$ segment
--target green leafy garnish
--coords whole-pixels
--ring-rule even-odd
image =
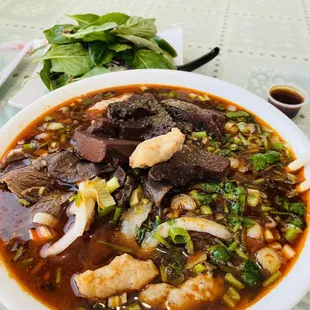
[[[221,264],[223,265],[227,263],[230,259],[230,255],[226,248],[222,246],[212,246],[209,250],[211,253],[210,257],[211,261],[215,264]]]
[[[242,281],[251,287],[253,287],[257,286],[260,280],[260,272],[259,268],[256,264],[256,263],[250,260],[246,260],[241,267],[241,271],[242,270],[240,274]]]
[[[258,171],[262,170],[268,166],[269,164],[273,164],[279,162],[281,158],[279,152],[270,150],[265,153],[258,153],[251,156],[251,159],[253,163],[253,167],[254,171]]]

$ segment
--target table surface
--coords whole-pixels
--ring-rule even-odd
[[[55,23],[65,23],[70,20],[63,14],[90,13],[102,14],[113,11],[119,11],[132,15],[157,18],[157,26],[159,31],[175,27],[182,27],[184,31],[184,58],[185,62],[200,56],[218,45],[221,49],[221,53],[215,60],[199,69],[195,72],[225,80],[238,85],[266,99],[267,88],[273,84],[288,83],[298,85],[309,93],[310,87],[310,0],[201,0],[53,0],[0,0],[0,42],[19,41],[27,42],[34,39],[42,38],[42,31]],[[36,65],[29,58],[25,58],[0,89],[0,127],[20,110],[6,105],[9,98],[13,96],[33,74]],[[302,108],[299,114],[293,120],[306,134],[310,139],[310,104]],[[0,71],[15,56],[14,52],[0,52]],[[293,310],[310,310],[310,292]],[[0,310],[5,307],[0,305]]]

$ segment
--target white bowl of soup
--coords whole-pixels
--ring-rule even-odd
[[[79,81],[47,94],[21,111],[0,130],[1,171],[0,180],[0,249],[2,258],[0,268],[0,300],[10,309],[133,309],[282,309],[291,309],[300,300],[310,287],[308,260],[310,253],[307,224],[308,192],[298,193],[298,184],[310,177],[310,164],[295,172],[286,170],[289,164],[309,151],[310,143],[297,126],[283,114],[267,102],[245,90],[226,82],[197,74],[163,70],[133,70],[102,75]]]

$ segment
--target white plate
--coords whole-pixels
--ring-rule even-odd
[[[40,63],[34,73],[31,79],[26,83],[24,87],[11,98],[8,100],[9,105],[22,109],[31,103],[49,92],[49,91],[41,80],[38,74],[43,66]],[[175,28],[166,30],[157,34],[170,43],[174,48],[177,52],[178,56],[174,60],[175,65],[183,65],[183,29],[179,27],[180,28]]]
[[[3,153],[11,142],[27,125],[49,109],[71,98],[104,88],[122,85],[141,84],[154,84],[187,87],[211,93],[232,101],[252,112],[267,122],[290,144],[294,152],[299,156],[309,152],[310,143],[302,132],[293,122],[271,105],[259,97],[245,90],[226,82],[197,74],[168,70],[150,70],[131,70],[105,74],[76,82],[52,92],[29,105],[10,120],[0,131],[0,149]],[[309,262],[310,252],[310,244],[308,238],[298,260],[288,274],[272,291],[251,307],[251,310],[289,310],[298,302],[309,289],[310,285],[310,266]],[[0,298],[10,309],[24,309],[41,310],[46,308],[20,288],[18,284],[8,274],[3,263],[0,267],[0,281],[1,285]],[[310,180],[310,165],[306,166],[305,177]]]

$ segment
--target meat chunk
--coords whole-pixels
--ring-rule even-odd
[[[10,190],[15,194],[20,197],[24,198],[31,202],[36,202],[40,196],[39,192],[43,189],[43,193],[46,194],[54,189],[54,184],[53,180],[49,177],[47,173],[37,170],[32,164],[27,166],[11,170],[6,173],[0,177],[0,182],[5,182]]]
[[[143,184],[143,188],[146,195],[149,199],[153,200],[156,206],[160,206],[161,203],[164,198],[169,192],[172,188],[172,186],[168,184],[161,182],[156,182],[145,178],[142,180]]]
[[[122,95],[99,101],[97,103],[87,110],[88,111],[100,110],[104,111],[108,109],[109,105],[115,102],[122,102],[129,99],[133,94],[131,93],[124,93]]]
[[[151,167],[158,163],[167,161],[169,159],[173,156],[173,154],[181,150],[185,139],[185,136],[181,133],[179,129],[173,128],[169,133],[147,140],[139,144],[135,150],[130,157],[130,166],[134,168],[144,168]]]
[[[117,205],[124,207],[128,205],[129,205],[129,201],[131,193],[135,186],[135,182],[133,178],[129,176],[127,176],[123,187],[116,190],[113,194],[114,197],[116,202],[117,202]]]
[[[116,158],[123,163],[127,163],[129,157],[135,149],[139,142],[127,140],[122,140],[110,138],[110,139],[94,136],[86,132],[76,131],[73,138],[76,142],[76,148],[80,156],[90,161],[97,163],[101,162],[106,159],[112,157]]]
[[[92,178],[105,172],[105,167],[96,166],[95,164],[81,161],[76,155],[69,151],[64,151],[60,152],[47,155],[44,159],[46,162],[48,171],[52,178],[56,179],[64,183],[75,184]]]
[[[114,138],[118,136],[118,134],[119,126],[117,122],[112,119],[111,119],[103,117],[96,120],[93,120],[91,124],[87,129],[86,131],[91,134],[96,135],[102,135],[102,136]]]
[[[158,275],[158,271],[152,260],[141,261],[127,254],[123,254],[114,258],[109,265],[100,268],[93,271],[89,270],[76,276],[74,280],[81,295],[88,298],[106,298],[114,294],[120,294],[126,291],[131,291],[140,290],[144,287]]]
[[[167,309],[176,310],[190,309],[195,306],[195,304],[202,302],[212,302],[220,295],[222,290],[220,281],[207,274],[204,274],[188,280],[178,287],[174,287],[165,283],[153,284],[149,285],[146,289],[141,292],[139,296],[139,300],[155,308],[165,305]]]
[[[65,210],[65,208],[68,204],[68,201],[70,197],[74,195],[74,193],[72,192],[54,192],[40,199],[36,204],[31,207],[31,214],[34,215],[38,212],[48,213],[49,214],[59,219]]]
[[[154,97],[150,94],[146,94],[140,95],[135,94],[126,100],[127,101],[111,103],[108,108],[110,116],[113,118],[122,119],[132,119],[130,118],[139,119],[148,116],[158,114],[159,111],[163,110]]]
[[[175,99],[170,99],[162,101],[162,102],[170,115],[176,120],[185,122],[192,123],[195,129],[198,130],[204,129],[210,134],[217,138],[221,138],[224,134],[225,116],[218,112],[213,110],[203,109],[199,107],[194,104],[188,102]]]
[[[166,162],[158,164],[152,167],[149,172],[149,178],[154,181],[166,181],[175,186],[184,186],[188,184],[210,180],[217,181],[222,181],[229,171],[230,163],[229,159],[222,156],[212,154],[202,149],[191,150],[187,147],[183,147],[183,149],[175,154],[171,159]]]

